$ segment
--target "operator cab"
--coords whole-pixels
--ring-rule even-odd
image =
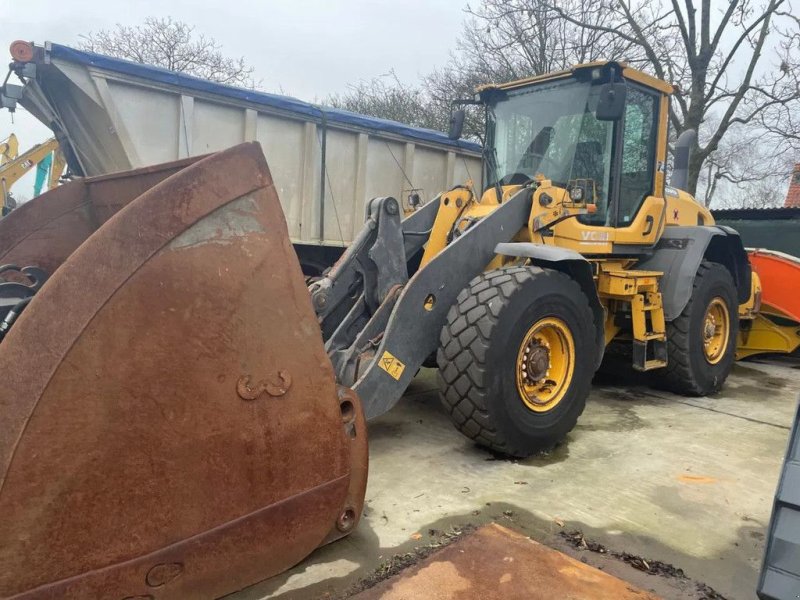
[[[553,187],[566,190],[569,198],[592,205],[593,211],[557,226],[556,235],[560,232],[579,243],[587,228],[607,230],[609,242],[646,245],[655,240],[658,231],[664,224],[664,169],[666,149],[665,139],[667,124],[668,96],[673,89],[668,84],[615,62],[585,64],[566,71],[504,84],[479,87],[477,99],[486,109],[486,133],[484,151],[484,193],[494,198],[504,195],[507,187],[546,181]],[[633,237],[620,230],[631,228],[645,204],[644,225],[634,224],[644,236]]]
[[[659,110],[659,93],[623,79],[621,66],[615,63],[576,69],[571,76],[511,87],[489,87],[480,92],[487,108],[487,152],[494,152],[495,156],[486,161],[485,181],[488,186],[522,184],[541,175],[558,187],[571,188],[577,185],[590,193],[586,200],[597,207],[596,213],[577,217],[586,224],[624,227],[630,223],[644,200],[655,192],[656,148]],[[621,86],[623,91],[618,110],[601,114],[608,105],[606,94],[610,84]],[[621,160],[613,160],[618,153]]]

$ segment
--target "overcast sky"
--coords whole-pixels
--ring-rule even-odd
[[[50,41],[76,46],[81,34],[113,27],[116,23],[135,24],[150,16],[175,18],[195,26],[196,30],[217,39],[226,54],[245,57],[265,90],[283,92],[305,100],[321,99],[331,93],[343,91],[348,83],[381,75],[394,68],[401,81],[414,82],[417,76],[445,63],[461,29],[466,0],[245,0],[137,0],[122,2],[107,0],[22,0],[0,0],[0,65],[9,62],[8,47],[13,40],[22,39],[39,43]],[[19,137],[22,150],[51,136],[50,131],[20,108],[12,123],[9,111],[0,111],[0,141],[13,132]],[[17,183],[16,192],[29,198],[31,184],[27,180]]]

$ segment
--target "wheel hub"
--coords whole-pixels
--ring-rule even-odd
[[[549,369],[550,361],[549,351],[547,347],[538,343],[527,347],[525,351],[526,359],[522,369],[526,372],[526,378],[530,383],[534,383],[542,379],[546,376]]]
[[[716,297],[711,300],[705,313],[702,325],[702,332],[703,350],[706,361],[711,364],[716,364],[721,361],[727,349],[730,332],[730,319],[727,305],[721,297]]]
[[[526,333],[519,348],[516,366],[516,382],[520,398],[527,408],[535,412],[545,412],[556,406],[566,395],[571,382],[575,366],[575,344],[571,331],[565,322],[555,317],[546,317],[533,324]]]
[[[705,321],[704,330],[704,340],[707,342],[712,339],[716,330],[716,325],[714,317],[712,315],[708,315]]]

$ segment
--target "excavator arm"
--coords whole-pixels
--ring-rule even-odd
[[[16,135],[12,133],[8,138],[0,143],[0,166],[4,165],[17,157],[18,151],[18,141]]]
[[[65,157],[59,146],[59,148],[54,151],[53,158],[48,176],[48,190],[55,188],[58,184],[67,165]]]
[[[12,186],[21,178],[54,151],[56,153],[51,168],[49,183],[51,188],[57,183],[65,164],[60,152],[58,142],[54,137],[44,142],[33,147],[15,158],[3,162],[0,166],[0,189],[3,195],[3,206],[7,207],[8,194]],[[16,145],[16,137],[12,143]],[[13,148],[10,144],[9,151]],[[0,152],[4,148],[0,146]]]

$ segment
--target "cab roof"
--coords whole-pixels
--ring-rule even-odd
[[[552,81],[574,76],[577,72],[607,65],[613,61],[602,60],[576,65],[569,69],[530,77],[499,84],[487,84],[479,86],[476,91],[478,93],[489,90],[511,90],[546,81]],[[623,77],[668,95],[672,94],[674,90],[673,86],[640,70],[631,67],[624,63],[618,63],[623,69]]]

